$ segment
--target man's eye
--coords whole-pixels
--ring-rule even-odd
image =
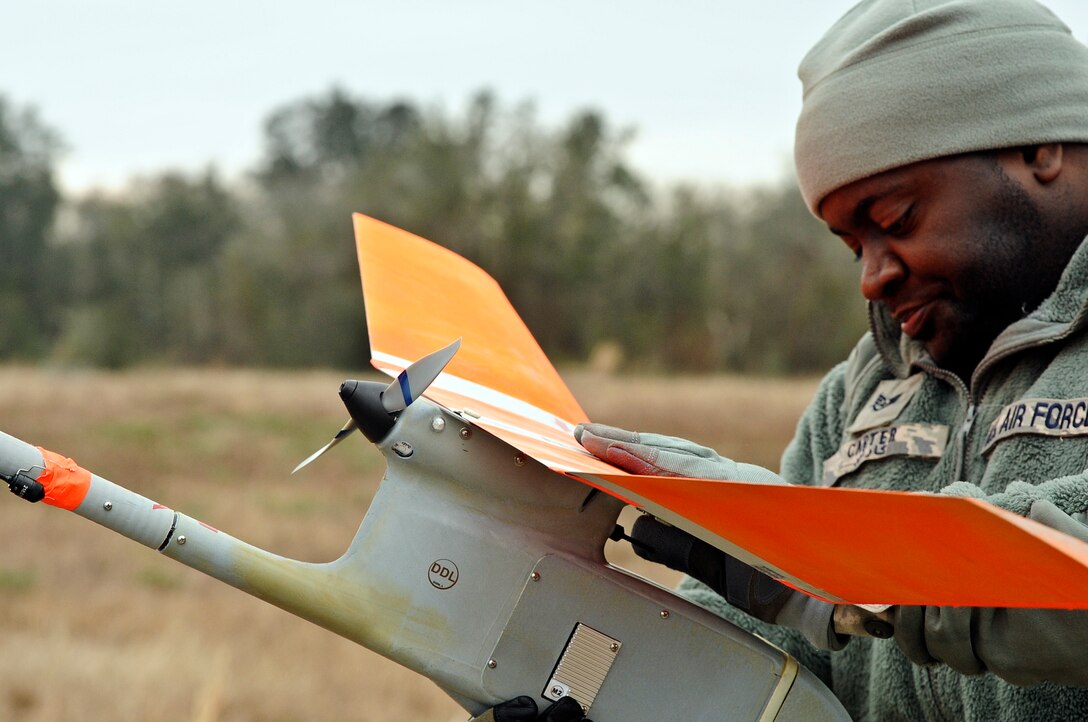
[[[881,230],[885,233],[884,234],[892,236],[899,236],[905,233],[908,229],[908,224],[912,217],[913,205],[894,222]]]

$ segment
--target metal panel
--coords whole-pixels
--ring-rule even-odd
[[[557,664],[571,645],[571,629],[580,624],[622,644],[605,675],[590,705],[566,677],[564,681],[596,722],[622,722],[626,720],[684,720],[688,722],[721,722],[725,720],[759,720],[767,713],[772,719],[785,689],[787,701],[801,687],[806,688],[804,703],[791,706],[791,714],[776,716],[778,722],[849,719],[837,701],[809,673],[796,675],[796,663],[782,651],[666,591],[616,569],[595,567],[579,559],[547,554],[536,563],[490,657],[491,664],[484,670],[482,684],[495,699],[505,699],[534,690],[549,691]],[[539,695],[538,704],[546,706],[553,695]]]

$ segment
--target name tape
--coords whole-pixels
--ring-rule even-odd
[[[988,429],[982,453],[988,453],[996,443],[1008,437],[1020,434],[1029,434],[1051,436],[1069,436],[1088,435],[1088,399],[1025,399],[1005,406]]]
[[[840,478],[856,470],[869,461],[899,456],[930,458],[939,458],[943,455],[948,439],[948,427],[944,425],[910,423],[874,429],[844,443],[835,454],[824,462],[823,486],[831,486]]]

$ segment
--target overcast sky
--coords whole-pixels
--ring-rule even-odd
[[[133,175],[171,168],[200,169],[212,163],[229,176],[252,166],[261,152],[261,123],[270,111],[283,103],[327,91],[333,84],[379,102],[403,98],[460,114],[473,91],[490,87],[504,104],[533,99],[541,122],[554,126],[580,108],[599,108],[614,125],[638,131],[629,156],[637,169],[652,179],[734,183],[772,181],[791,167],[792,126],[801,105],[796,65],[807,50],[854,0],[582,1],[414,0],[361,1],[147,0],[9,0],[0,12],[0,92],[19,105],[36,107],[42,120],[61,132],[68,148],[61,165],[62,184],[71,191],[98,185],[117,188]],[[1088,40],[1088,0],[1053,0],[1047,3],[1083,41]]]

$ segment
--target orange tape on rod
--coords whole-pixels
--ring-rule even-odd
[[[39,447],[38,448],[45,462],[45,469],[36,480],[45,487],[44,503],[63,509],[74,511],[88,494],[91,480],[91,473],[79,466],[71,459]]]

